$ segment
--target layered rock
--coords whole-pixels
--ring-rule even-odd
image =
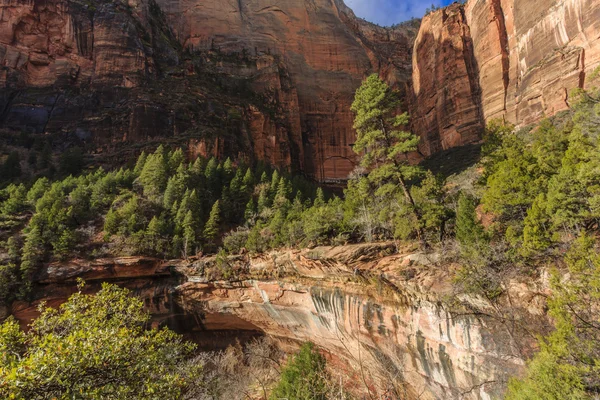
[[[593,80],[592,72],[600,66],[600,2],[593,0],[554,0],[532,1],[496,0],[469,0],[464,7],[464,18],[469,30],[473,45],[472,62],[476,67],[472,76],[477,80],[480,91],[478,104],[484,120],[499,118],[520,126],[531,124],[569,108],[569,94],[573,89],[595,87],[599,82]],[[425,29],[449,10],[443,10],[426,17],[423,25]],[[447,29],[447,21],[433,30],[438,32]],[[455,72],[450,71],[444,76],[451,80]],[[462,112],[468,116],[470,109],[468,105]]]
[[[0,5],[0,63],[3,67],[0,76],[0,127],[42,134],[62,134],[55,149],[59,151],[73,141],[111,159],[121,159],[128,143],[134,152],[142,145],[159,141],[191,146],[189,151],[212,155],[260,159],[281,167],[303,172],[322,181],[346,177],[356,164],[356,158],[350,146],[354,141],[350,108],[354,92],[365,75],[374,70],[382,70],[404,92],[410,77],[410,51],[415,29],[408,26],[391,29],[380,28],[359,20],[342,3],[320,0],[309,2],[285,1],[273,5],[271,1],[209,2],[187,1],[175,2],[147,0],[125,2],[58,0],[1,0]]]
[[[128,2],[61,0],[0,0],[0,128],[56,137],[54,148],[57,152],[74,143],[96,152],[98,159],[110,165],[145,146],[166,143],[188,146],[191,153],[263,160],[278,166],[302,172],[321,181],[345,179],[358,161],[350,146],[355,139],[350,108],[354,92],[366,74],[377,72],[399,90],[412,117],[412,129],[422,137],[420,152],[427,156],[449,148],[478,141],[486,121],[497,117],[522,126],[569,108],[569,91],[593,86],[592,73],[600,63],[599,29],[600,5],[597,0],[469,0],[465,5],[455,4],[425,16],[417,35],[418,23],[408,23],[392,28],[381,28],[356,18],[341,0],[286,1],[254,0],[220,2],[132,0]]]
[[[477,141],[481,136],[483,121],[480,108],[480,94],[477,65],[473,55],[473,39],[461,5],[455,4],[425,17],[415,43],[413,55],[413,72],[411,105],[412,127],[422,136],[421,151],[428,156],[450,148]]]
[[[143,298],[157,325],[165,324],[187,335],[206,347],[220,347],[236,339],[265,334],[275,338],[286,350],[294,350],[303,341],[312,340],[349,376],[362,368],[368,372],[368,383],[376,385],[404,382],[406,398],[437,399],[493,399],[503,392],[508,377],[520,373],[534,341],[531,332],[542,332],[536,324],[544,321],[542,287],[533,282],[514,284],[507,288],[510,295],[510,307],[501,301],[493,305],[482,299],[461,297],[459,303],[449,302],[454,296],[449,269],[435,264],[437,257],[408,251],[396,255],[394,244],[315,248],[311,250],[277,252],[250,258],[246,256],[231,257],[229,264],[239,272],[239,281],[220,281],[209,278],[216,262],[214,257],[194,261],[176,260],[168,262],[146,258],[128,258],[73,262],[46,266],[37,277],[36,300],[32,303],[17,302],[11,312],[24,323],[37,315],[36,306],[42,300],[56,307],[77,289],[77,277],[85,278],[88,284],[84,290],[94,292],[102,281],[111,281],[128,288]]]

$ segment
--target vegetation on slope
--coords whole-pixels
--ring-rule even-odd
[[[571,111],[521,131],[494,121],[488,126],[479,164],[463,174],[471,174],[466,181],[455,175],[448,181],[408,162],[408,154],[416,149],[418,137],[402,129],[409,119],[405,114],[397,115],[398,102],[394,92],[376,76],[370,76],[359,89],[352,107],[356,114],[355,127],[358,133],[355,149],[362,156],[361,167],[354,172],[342,197],[327,198],[323,191],[302,180],[262,166],[249,167],[226,160],[187,160],[181,150],[159,147],[152,155],[141,154],[134,168],[108,172],[100,170],[51,182],[43,177],[30,186],[11,184],[0,193],[4,255],[0,269],[0,294],[5,302],[27,295],[34,274],[41,263],[88,253],[93,257],[101,255],[144,254],[161,257],[191,257],[203,252],[235,253],[260,252],[281,246],[307,246],[390,239],[419,241],[424,249],[441,246],[458,249],[448,253],[464,265],[454,277],[458,289],[494,300],[503,294],[507,281],[516,274],[534,275],[547,265],[554,265],[553,295],[548,302],[557,330],[542,341],[542,349],[531,362],[527,377],[510,383],[509,399],[582,398],[600,391],[598,297],[600,277],[597,234],[600,227],[600,100],[596,93],[580,91]]]

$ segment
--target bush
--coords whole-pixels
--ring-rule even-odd
[[[271,400],[289,399],[302,400],[327,400],[327,395],[328,377],[325,358],[321,355],[313,344],[309,342],[303,345],[300,350],[286,365],[282,370],[280,380],[270,397]]]
[[[237,230],[229,232],[230,233],[226,234],[223,240],[223,244],[226,250],[231,254],[239,254],[243,248],[244,249],[249,237],[249,229],[239,227]]]
[[[29,332],[22,332],[14,319],[10,318],[0,326],[0,388],[1,398],[28,399],[65,399],[79,398],[84,393],[86,398],[139,399],[181,399],[193,381],[194,375],[200,372],[186,361],[195,346],[185,342],[180,336],[166,329],[144,329],[149,321],[149,315],[143,311],[143,301],[129,296],[129,292],[114,285],[104,284],[101,291],[94,296],[77,293],[58,309],[41,309],[42,313],[33,323]]]

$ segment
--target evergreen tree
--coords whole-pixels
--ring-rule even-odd
[[[306,400],[327,400],[327,375],[325,358],[320,354],[313,344],[309,342],[304,344],[299,351],[286,365],[282,370],[280,380],[270,397],[273,400],[285,399]]]
[[[369,179],[378,186],[376,195],[383,196],[394,194],[400,188],[417,222],[415,229],[420,240],[426,245],[423,228],[422,216],[410,191],[409,184],[410,180],[421,175],[422,171],[420,167],[410,165],[407,160],[407,154],[416,151],[419,140],[418,136],[398,128],[408,124],[408,118],[407,114],[396,115],[399,104],[397,95],[375,74],[367,78],[357,91],[351,108],[356,115],[354,126],[358,135],[353,150],[359,154],[364,153],[361,162],[362,167],[370,169]]]
[[[268,175],[267,174],[265,170],[264,172],[262,172],[260,179],[260,183],[268,183],[269,181]]]
[[[281,179],[279,172],[276,170],[274,170],[271,177],[271,181],[269,187],[269,198],[271,202],[273,201],[278,189],[280,179]]]
[[[30,203],[34,206],[38,199],[42,197],[45,192],[50,188],[50,183],[47,177],[43,177],[38,179],[30,189],[27,194],[27,199]]]
[[[217,199],[220,194],[219,180],[218,163],[216,159],[213,156],[208,162],[205,169],[205,175],[206,181],[210,195],[210,200],[214,201],[214,199]]]
[[[225,179],[229,181],[233,177],[234,171],[234,166],[232,160],[228,157],[225,162],[223,166],[224,175]]]
[[[152,199],[161,199],[168,182],[168,161],[164,149],[161,144],[155,153],[148,156],[143,168],[138,179],[142,186],[144,191],[144,195]]]
[[[105,217],[104,226],[104,231],[108,236],[116,234],[119,230],[121,223],[121,219],[117,211],[116,211],[111,208],[108,212]]]
[[[549,248],[552,243],[552,240],[549,228],[549,218],[546,213],[546,201],[545,196],[542,192],[536,199],[531,207],[528,211],[524,222],[523,239],[523,246],[521,250],[523,255],[530,255]]]
[[[289,204],[289,198],[291,194],[291,190],[292,190],[290,182],[284,178],[281,178],[279,182],[277,190],[274,201],[274,206],[278,209],[283,209],[286,204]]]
[[[160,217],[154,216],[153,217],[148,225],[145,235],[146,239],[146,248],[156,254],[163,255],[167,250],[167,245],[165,240],[165,236],[167,232],[166,225],[162,214]]]
[[[221,215],[220,202],[216,201],[213,205],[210,214],[209,218],[207,222],[203,233],[203,237],[206,242],[213,245],[218,237],[220,229],[220,223]]]
[[[256,216],[257,212],[256,204],[253,198],[250,198],[250,199],[246,205],[245,210],[244,216],[246,221],[251,224],[253,223]]]
[[[181,148],[179,148],[169,154],[168,159],[168,171],[169,175],[175,174],[181,167],[185,167],[185,157]]]
[[[28,293],[31,287],[31,281],[32,275],[44,257],[44,243],[40,229],[35,225],[29,227],[27,232],[23,250],[22,259],[20,268],[22,278],[25,284],[21,292],[22,296]]]
[[[8,194],[8,198],[0,206],[0,212],[5,215],[10,216],[16,215],[24,211],[27,206],[27,190],[23,184],[18,185],[10,184],[5,190]]]
[[[266,187],[263,187],[260,192],[259,194],[258,203],[258,213],[261,214],[265,209],[269,208],[270,204],[269,198],[268,191]]]
[[[314,207],[320,207],[326,205],[324,193],[322,189],[320,187],[317,189],[316,196],[313,203]]]
[[[143,150],[136,162],[136,164],[133,171],[136,176],[140,175],[144,167],[147,160],[147,155]]]
[[[253,176],[252,171],[249,167],[246,171],[242,181],[242,190],[250,195],[252,191],[254,186],[254,174]]]
[[[185,187],[185,176],[183,172],[179,172],[169,178],[164,194],[163,201],[163,206],[168,209],[172,207],[175,202],[181,200],[184,193]]]
[[[197,224],[194,218],[192,211],[190,209],[186,215],[183,224],[183,253],[186,258],[190,255],[195,252],[196,242],[197,244],[196,234]]]
[[[456,237],[460,244],[468,248],[478,247],[486,243],[486,237],[483,227],[477,218],[476,209],[476,204],[474,199],[462,192],[461,192],[459,197],[456,218]]]

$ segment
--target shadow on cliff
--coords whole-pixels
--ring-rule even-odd
[[[457,6],[439,11],[438,15],[432,17],[431,29],[440,30],[438,37],[424,29],[414,46],[413,84],[409,91],[413,131],[421,136],[420,152],[427,157],[423,164],[434,172],[447,176],[460,172],[476,163],[480,156],[480,145],[485,125],[481,108],[482,97],[479,81],[479,67],[475,58],[473,43],[462,6]],[[441,27],[434,24],[441,23]]]

